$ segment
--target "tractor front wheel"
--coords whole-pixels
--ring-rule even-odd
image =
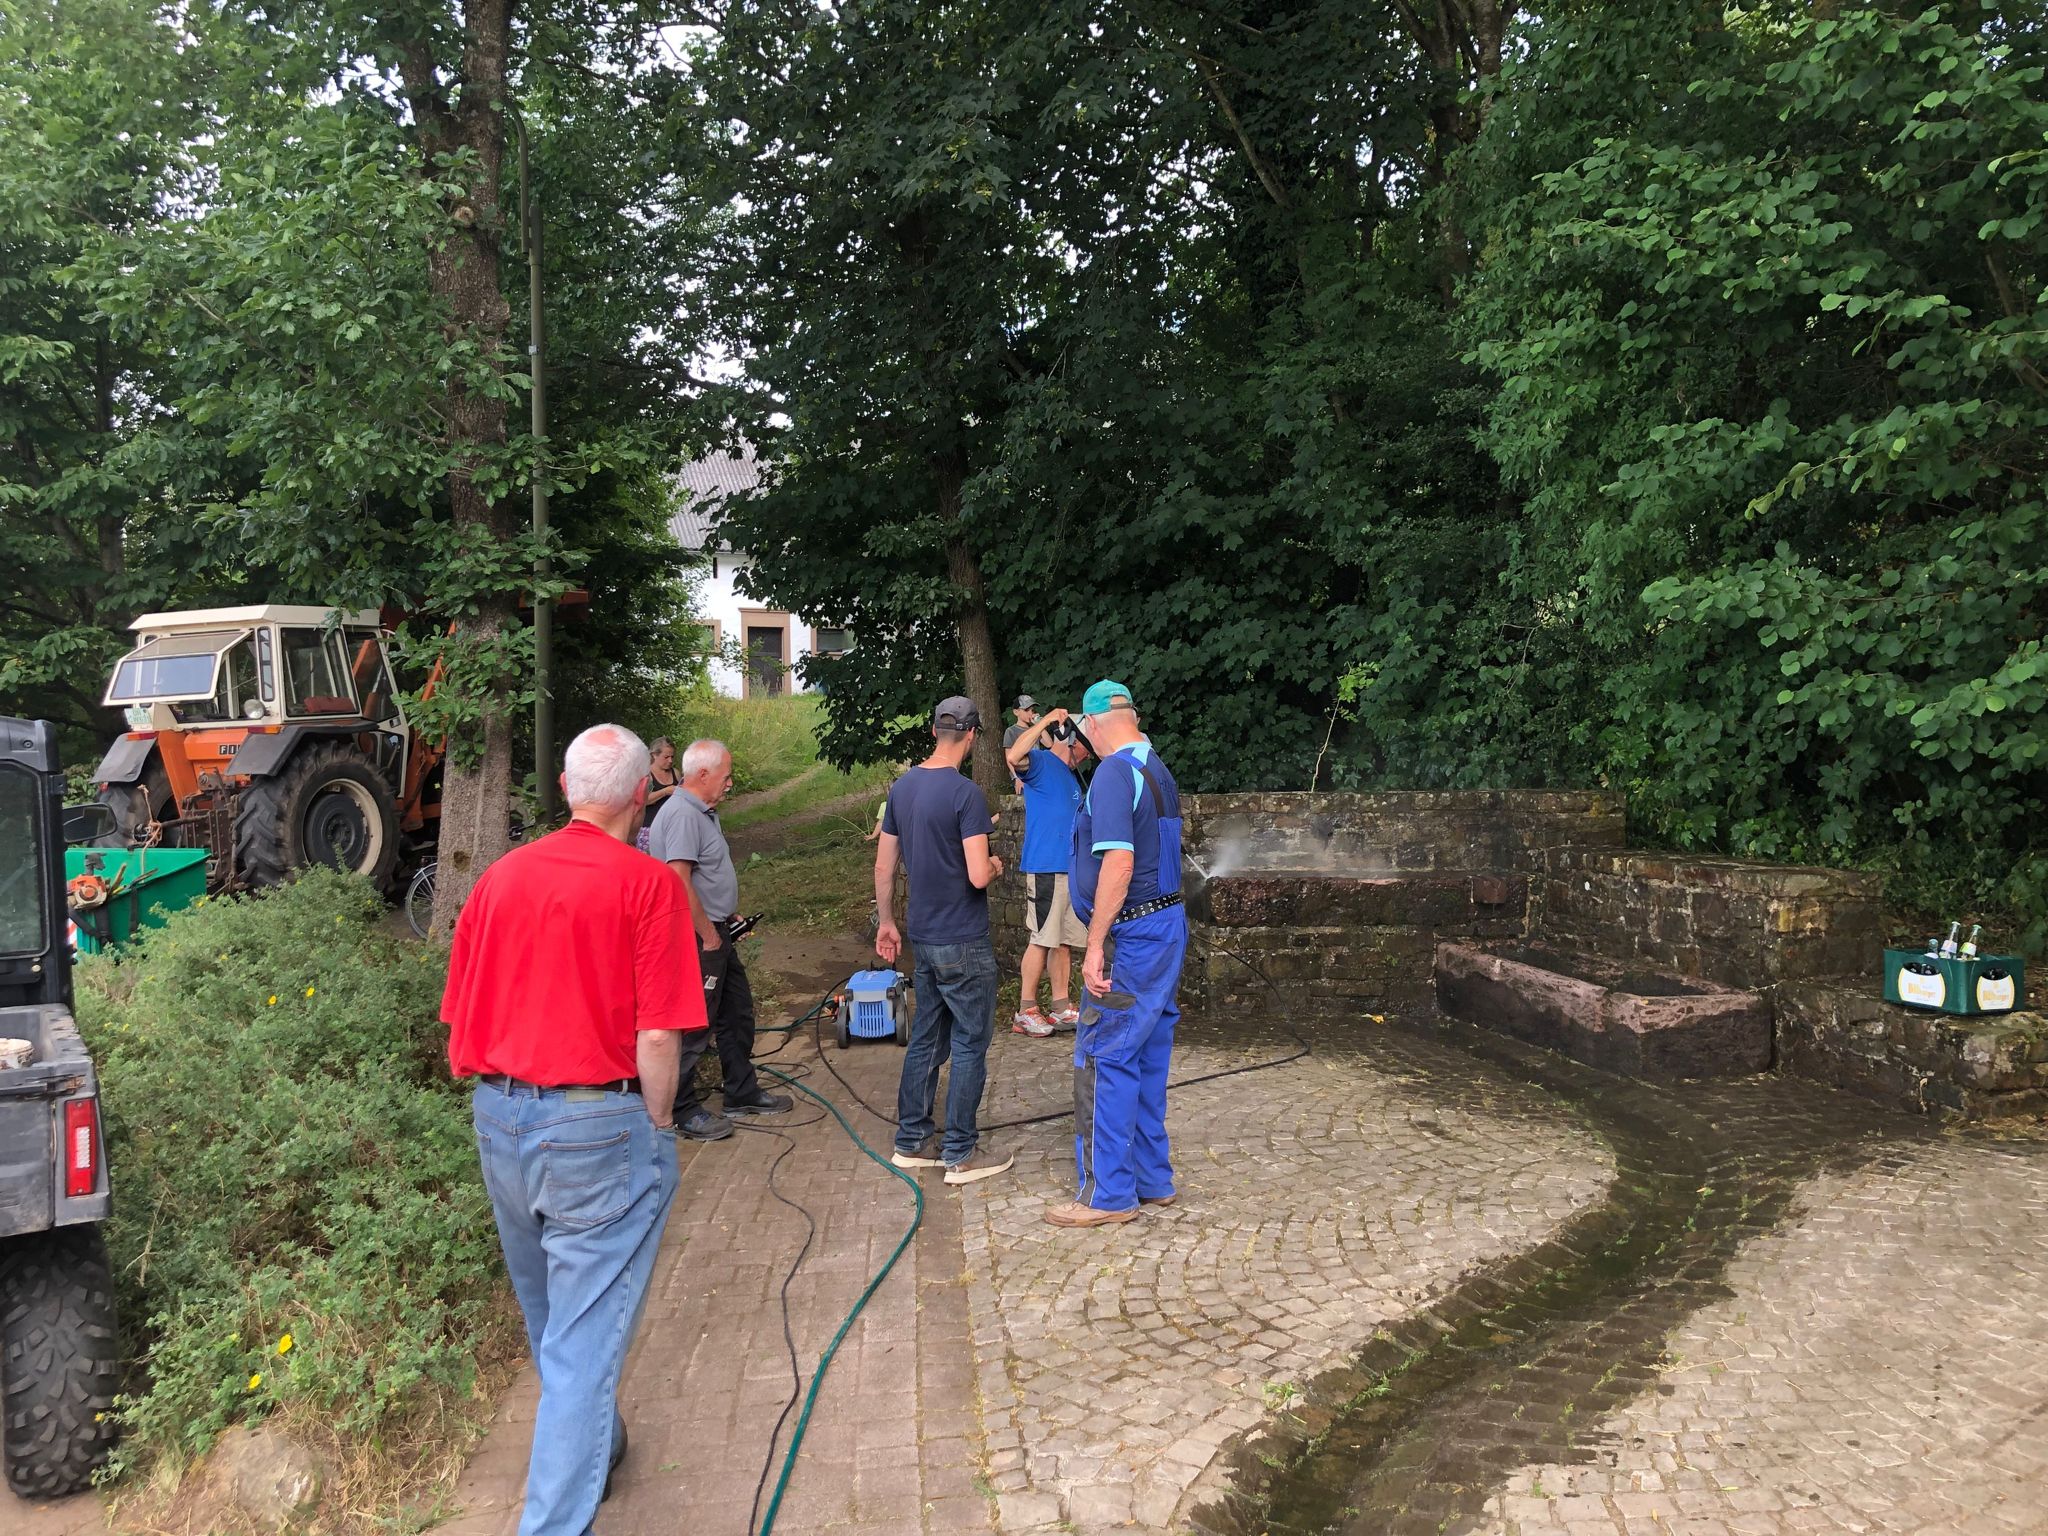
[[[278,774],[252,783],[239,797],[235,825],[236,866],[244,883],[255,887],[280,883],[296,867],[324,865],[365,876],[380,892],[388,886],[399,856],[400,830],[395,800],[389,787],[368,760],[342,743],[310,744],[295,754]]]

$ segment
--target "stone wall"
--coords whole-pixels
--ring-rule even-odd
[[[1854,872],[1582,847],[1555,849],[1533,895],[1531,927],[1543,944],[1584,951],[1737,987],[1767,987],[1786,981],[1853,974],[1875,975],[1883,942],[1880,877]]]
[[[1433,1003],[1432,963],[1439,938],[1509,938],[1523,933],[1527,905],[1528,876],[1432,871],[1369,879],[1300,874],[1243,875],[1212,881],[1191,905],[1197,943],[1184,974],[1183,995],[1188,1006],[1255,1008],[1272,1005],[1276,991],[1285,1006],[1314,1014],[1350,1015],[1424,1010]]]
[[[2024,1012],[1978,1018],[1958,1018],[1884,1003],[1878,996],[1874,975],[1851,980],[1786,982],[1774,989],[1776,1054],[1779,1068],[1920,1112],[1948,1112],[1972,1120],[2048,1112],[2048,1016]]]
[[[1595,790],[1218,793],[1183,797],[1184,837],[1191,873],[1189,901],[1196,942],[1182,981],[1184,1008],[1270,1005],[1275,988],[1289,1007],[1356,1014],[1428,1006],[1437,937],[1507,937],[1523,933],[1532,882],[1552,847],[1621,847],[1625,805],[1619,796]],[[1007,974],[1014,974],[1024,941],[1023,881],[1007,873],[991,900],[996,946]],[[991,845],[1014,872],[1022,822],[1021,800],[1004,798]]]
[[[1593,790],[1489,790],[1485,791],[1387,791],[1371,793],[1262,793],[1190,796],[1184,801],[1186,846],[1192,858],[1212,875],[1312,871],[1359,877],[1421,871],[1537,873],[1548,849],[1566,845],[1619,848],[1623,843],[1625,804],[1620,796]]]

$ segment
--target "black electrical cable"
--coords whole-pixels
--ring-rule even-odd
[[[801,1365],[794,1340],[789,1291],[817,1235],[817,1221],[807,1207],[783,1194],[776,1184],[777,1171],[798,1145],[788,1132],[824,1121],[823,1111],[804,1120],[776,1126],[759,1126],[736,1122],[734,1128],[774,1137],[783,1144],[768,1167],[766,1188],[775,1200],[798,1213],[806,1221],[807,1233],[780,1285],[780,1302],[783,1332],[792,1375],[792,1392],[772,1428],[761,1474],[758,1479],[748,1524],[750,1533],[758,1524],[760,1506],[774,1465],[781,1433],[802,1394]]]
[[[1279,1027],[1298,1047],[1287,1055],[1172,1081],[1167,1086],[1169,1091],[1288,1065],[1313,1054],[1312,1044],[1283,1019]],[[829,993],[792,1028],[807,1020],[811,1020],[819,1059],[858,1107],[885,1124],[896,1124],[896,1117],[876,1109],[838,1072],[827,1052],[822,1037],[822,1010],[833,994]],[[1228,946],[1208,941],[1199,941],[1199,948],[1223,952],[1250,970],[1272,993],[1276,1002],[1284,1001],[1277,985],[1254,961]],[[1072,1117],[1074,1110],[1069,1107],[1036,1115],[982,1124],[979,1129],[989,1131],[1026,1127]]]
[[[794,1386],[772,1429],[750,1511],[748,1531],[754,1532],[782,1433],[803,1394],[800,1358],[795,1344],[789,1292],[817,1236],[817,1219],[803,1204],[781,1193],[775,1177],[798,1143],[788,1132],[815,1124],[826,1117],[822,1114],[776,1127],[736,1123],[736,1128],[774,1137],[783,1144],[768,1168],[766,1184],[772,1197],[805,1218],[807,1233],[778,1289],[784,1336]],[[887,1125],[895,1121],[867,1103],[831,1062],[822,1036],[822,1015],[836,994],[831,991],[789,1025],[773,1026],[760,1032],[783,1034],[782,1049],[806,1021],[811,1023],[819,1060],[858,1106]],[[897,1172],[918,1198],[918,1213],[887,1264],[874,1276],[821,1359],[811,1390],[813,1397],[838,1342],[922,1222],[922,1193],[916,1182]],[[1269,1069],[1291,1063],[1313,1053],[1309,1042],[1290,1026],[1281,1025],[1300,1048],[1287,1056],[1204,1074],[1168,1084],[1169,1090]],[[801,1085],[802,1068],[795,1073],[769,1068],[770,1073],[815,1100],[839,1122],[865,1154],[889,1172],[896,1172],[863,1142],[828,1100]],[[785,1460],[784,1473],[768,1518],[772,1524],[809,1416],[808,1403]],[[1241,954],[1221,944],[1209,946],[1235,958],[1261,980],[1279,1001],[1279,989],[1260,967]],[[1071,1117],[1072,1109],[993,1124],[988,1129],[1021,1127]]]

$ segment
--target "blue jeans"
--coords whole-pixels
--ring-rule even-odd
[[[933,1112],[941,1068],[951,1059],[941,1156],[948,1165],[960,1163],[973,1153],[978,1141],[976,1118],[986,1079],[986,1057],[992,1036],[999,974],[991,939],[985,937],[962,944],[915,944],[915,986],[917,1009],[902,1069],[899,1094],[896,1149],[910,1154],[935,1132]]]
[[[481,1082],[473,1094],[473,1120],[480,1158],[506,1261],[541,1379],[520,1536],[589,1536],[600,1501],[615,1433],[616,1397],[621,1371],[648,1292],[656,1254],[679,1179],[674,1135],[657,1129],[638,1095],[500,1087]]]

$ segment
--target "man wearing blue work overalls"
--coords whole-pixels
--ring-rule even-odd
[[[1169,1205],[1176,1199],[1165,1124],[1167,1078],[1178,1011],[1176,993],[1189,936],[1181,898],[1181,807],[1174,779],[1141,731],[1127,686],[1107,679],[1088,688],[1079,711],[1079,726],[1100,761],[1076,821],[1068,877],[1073,906],[1089,930],[1082,976],[1087,996],[1075,1040],[1077,1200],[1049,1208],[1044,1219],[1059,1227],[1089,1227],[1130,1221],[1144,1205]]]

